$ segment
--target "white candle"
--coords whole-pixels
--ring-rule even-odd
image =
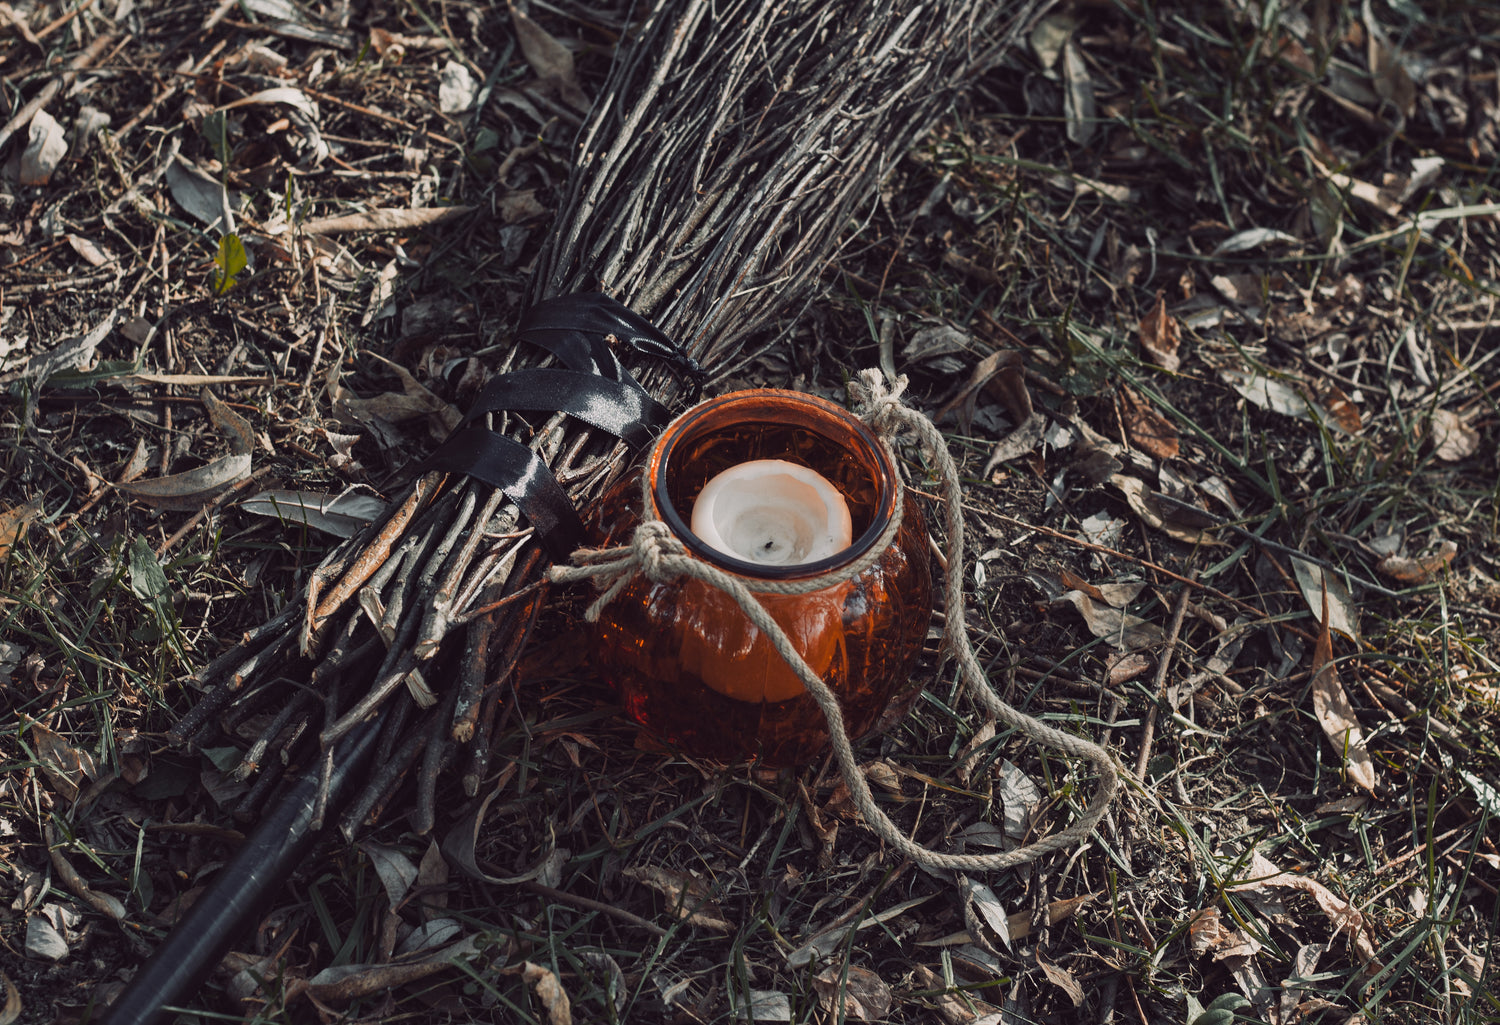
[[[838,554],[852,544],[852,523],[846,502],[828,480],[809,468],[779,459],[754,460],[730,467],[710,480],[693,505],[691,531],[711,548],[744,561],[768,565],[794,565],[818,561]]]

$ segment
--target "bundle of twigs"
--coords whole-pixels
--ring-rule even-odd
[[[941,113],[959,88],[1008,46],[1034,5],[945,0],[903,6],[892,2],[659,0],[617,57],[597,106],[579,136],[577,162],[534,281],[533,299],[600,286],[665,328],[712,374],[724,374],[748,357],[746,340],[805,308],[830,257],[855,225],[873,214],[880,180]],[[317,737],[326,779],[338,740],[384,709],[374,770],[341,818],[350,834],[410,776],[416,775],[415,830],[433,828],[436,782],[445,765],[460,763],[465,791],[474,794],[485,775],[499,683],[512,673],[545,598],[546,549],[501,490],[461,475],[428,472],[392,503],[385,518],[327,555],[295,602],[198,673],[193,682],[207,693],[173,731],[179,742],[198,742],[274,708],[240,765],[241,777],[260,774],[239,811],[256,815],[293,752]],[[576,503],[595,495],[623,468],[624,446],[559,414],[541,424],[499,413],[491,425],[534,449]],[[678,376],[647,359],[631,358],[650,392],[669,405],[686,389]],[[517,345],[502,370],[543,364],[547,354]]]

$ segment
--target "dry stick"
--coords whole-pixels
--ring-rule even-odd
[[[116,37],[111,35],[104,35],[96,39],[74,57],[62,73],[54,77],[30,100],[21,107],[0,129],[0,148],[4,147],[19,130],[29,124],[37,112],[43,109],[66,87],[70,87],[77,78],[80,71],[88,68],[110,48]]]
[[[664,937],[670,934],[668,930],[617,906],[566,892],[531,880],[519,884],[521,888],[556,901],[599,912],[644,930],[658,937]]]
[[[502,656],[500,666],[490,674],[497,686],[490,688],[488,695],[481,699],[482,711],[478,719],[474,740],[469,746],[469,767],[464,773],[462,783],[465,793],[470,796],[476,795],[481,782],[487,773],[491,753],[491,740],[499,697],[499,685],[512,674],[543,606],[546,591],[542,591],[522,607],[516,619],[518,624]],[[535,564],[539,572],[541,567],[539,559]]]
[[[426,835],[434,829],[436,817],[436,783],[442,768],[451,760],[454,748],[446,726],[452,720],[454,706],[458,696],[457,688],[449,687],[441,707],[431,714],[426,729],[428,733],[416,782],[417,799],[411,822],[411,829],[419,835]]]
[[[157,548],[156,554],[159,560],[210,514],[217,511],[243,491],[276,469],[276,466],[265,466],[236,482],[216,497],[202,505],[196,512]]]
[[[318,601],[317,595],[310,590],[307,601],[308,614],[304,630],[304,650],[306,650],[320,623],[343,605],[389,556],[392,546],[419,509],[429,500],[445,476],[439,473],[427,473],[415,484],[401,505],[343,575],[328,596]]]
[[[1121,551],[1074,537],[1041,525],[1030,523],[1001,514],[993,514],[994,518],[1017,527],[1041,533],[1070,543],[1078,547],[1132,562],[1157,572],[1186,585],[1203,591],[1253,614],[1263,621],[1271,618],[1268,613],[1247,602],[1211,586],[1182,575],[1152,561]],[[1309,642],[1316,640],[1313,636],[1287,623],[1282,623],[1285,629]]]
[[[1166,681],[1178,641],[1188,601],[1189,589],[1183,586],[1178,594],[1166,640],[1160,656],[1154,683],[1155,700],[1150,707],[1144,727],[1135,769],[1137,780],[1144,781],[1155,731],[1160,705],[1166,698]]]

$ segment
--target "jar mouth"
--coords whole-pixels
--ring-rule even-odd
[[[893,517],[899,478],[885,448],[863,422],[833,402],[800,392],[774,389],[754,389],[730,393],[698,404],[669,425],[654,448],[650,462],[651,494],[659,517],[696,557],[728,572],[751,579],[784,580],[814,577],[842,568],[870,550]],[[827,478],[848,504],[853,525],[853,543],[833,555],[816,561],[791,564],[765,564],[737,558],[705,543],[691,528],[692,505],[708,480],[730,465],[760,458],[776,458],[806,466]]]

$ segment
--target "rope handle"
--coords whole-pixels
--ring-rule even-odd
[[[665,523],[650,516],[649,490],[643,507],[645,517],[627,546],[574,552],[572,565],[553,566],[550,579],[561,583],[593,579],[604,591],[584,612],[587,620],[596,621],[603,608],[639,573],[660,584],[686,575],[726,592],[781,655],[824,713],[838,766],[854,802],[868,827],[907,858],[928,868],[972,872],[997,871],[1029,863],[1044,854],[1082,844],[1105,814],[1120,784],[1119,772],[1109,753],[1099,745],[1047,725],[1006,703],[991,687],[964,628],[962,491],[957,466],[940,432],[927,417],[900,400],[908,381],[900,375],[888,387],[880,370],[864,370],[848,385],[865,421],[892,454],[895,440],[908,430],[938,464],[949,549],[944,598],[946,618],[942,648],[959,662],[960,680],[974,698],[999,721],[1031,739],[1071,757],[1091,762],[1099,772],[1099,784],[1087,808],[1070,827],[1012,851],[980,855],[949,854],[930,850],[908,837],[879,807],[858,764],[837,696],[806,662],[742,578],[693,557]],[[757,591],[786,594],[805,593],[857,575],[887,548],[901,524],[900,488],[897,509],[880,540],[861,560],[813,580],[756,582]],[[643,474],[643,488],[649,489],[649,478]]]

